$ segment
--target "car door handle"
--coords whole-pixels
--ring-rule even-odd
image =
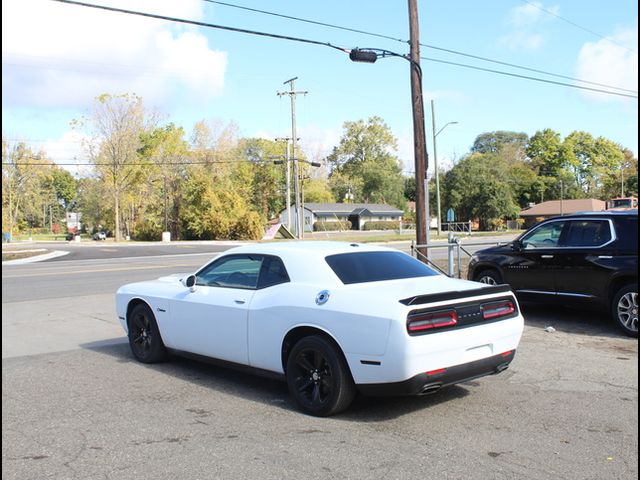
[[[541,255],[541,258],[545,259],[549,259],[554,257],[554,255]]]
[[[599,255],[598,258],[601,259],[611,259],[614,257],[610,255]]]
[[[246,300],[244,299],[236,299],[233,301],[237,304],[242,304],[246,303]]]

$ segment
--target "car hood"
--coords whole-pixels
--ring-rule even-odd
[[[182,273],[178,274],[173,274],[159,277],[156,281],[163,282],[175,283],[179,283],[181,279],[186,277],[191,274],[189,273]]]

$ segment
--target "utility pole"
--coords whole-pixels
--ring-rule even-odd
[[[291,232],[291,187],[290,158],[291,160],[290,151],[290,145],[291,137],[284,137],[280,138],[276,138],[276,141],[286,141],[286,200],[287,222],[287,229]]]
[[[416,190],[416,238],[418,245],[423,245],[417,249],[423,261],[429,259],[429,232],[428,181],[427,177],[428,159],[424,121],[424,107],[422,89],[422,73],[420,65],[419,28],[417,5],[417,0],[408,0],[410,39],[410,46],[411,84],[413,119]]]
[[[304,234],[304,213],[301,208],[300,181],[298,161],[296,155],[296,145],[297,141],[296,126],[296,95],[301,94],[307,94],[307,91],[295,91],[295,81],[299,77],[295,77],[282,83],[285,85],[290,83],[290,91],[286,92],[277,92],[278,96],[289,95],[291,102],[292,134],[292,149],[291,158],[293,159],[294,175],[294,187],[296,218],[296,232],[299,239],[302,239]]]

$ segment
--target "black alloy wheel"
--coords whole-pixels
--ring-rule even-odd
[[[288,359],[286,377],[290,392],[299,407],[306,413],[316,416],[327,416],[338,413],[349,407],[355,395],[356,390],[347,365],[339,349],[330,341],[320,336],[310,336],[302,339],[294,346]]]
[[[160,335],[155,318],[150,308],[145,304],[139,304],[134,307],[129,316],[129,330],[128,335],[130,347],[135,358],[141,362],[146,363],[155,363],[163,360],[167,357],[167,352]]]

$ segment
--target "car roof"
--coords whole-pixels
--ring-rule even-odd
[[[238,253],[248,253],[272,255],[285,255],[289,253],[308,254],[323,256],[342,253],[352,253],[364,251],[387,251],[394,250],[387,247],[350,242],[328,241],[288,241],[284,242],[256,243],[233,248],[226,251],[225,254]]]
[[[611,210],[597,211],[593,211],[575,212],[570,214],[559,216],[552,217],[547,220],[554,220],[566,218],[598,217],[609,217],[632,216],[638,216],[638,212],[637,208],[632,210],[618,211]]]
[[[331,241],[285,241],[283,242],[255,243],[232,248],[222,253],[220,257],[237,254],[257,254],[277,256],[282,259],[292,282],[319,283],[329,286],[334,285],[341,285],[340,281],[324,259],[330,255],[345,253],[370,252],[392,252],[403,253],[398,250],[387,247],[355,243]]]

